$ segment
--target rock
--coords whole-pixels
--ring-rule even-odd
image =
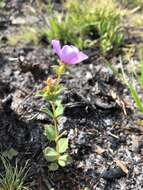
[[[116,179],[118,179],[125,176],[125,174],[120,168],[116,167],[117,168],[112,168],[105,171],[103,171],[103,174],[102,172],[101,177],[107,180],[112,181]]]
[[[79,135],[77,141],[77,143],[81,145],[82,144],[86,144],[86,133],[82,131],[79,133]]]
[[[19,25],[26,24],[26,20],[24,18],[18,17],[16,18],[11,18],[11,23],[14,25]]]
[[[87,81],[93,78],[91,72],[88,72],[88,70],[85,76]]]

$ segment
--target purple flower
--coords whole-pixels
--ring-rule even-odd
[[[87,55],[80,51],[79,50],[79,49],[74,46],[70,45],[66,45],[61,48],[61,46],[59,40],[52,40],[52,44],[54,51],[59,57],[61,61],[65,64],[76,64],[82,62],[82,61],[87,59],[88,57]]]

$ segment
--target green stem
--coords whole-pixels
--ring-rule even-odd
[[[59,137],[59,133],[58,124],[57,118],[53,117],[54,129],[55,127],[56,135],[56,139],[55,140],[56,146],[57,148],[57,143],[59,138],[57,137]],[[54,115],[56,109],[54,101],[51,102],[51,103],[53,114]],[[60,155],[58,148],[57,150],[58,154]]]
[[[57,118],[56,118],[53,116],[53,120],[54,125],[56,133],[56,136],[58,136],[59,132],[58,127],[58,123]],[[52,107],[52,111],[54,116],[54,114],[56,109],[54,101],[53,101],[51,102],[50,102]]]
[[[57,135],[56,141],[58,141],[62,136],[66,135],[66,133],[68,132],[64,131],[60,134],[59,135],[58,137]]]

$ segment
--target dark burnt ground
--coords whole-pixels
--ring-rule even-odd
[[[39,109],[47,103],[35,96],[36,91],[43,87],[43,81],[52,73],[50,66],[56,63],[52,57],[53,55],[49,47],[43,48],[34,46],[31,44],[20,48],[5,46],[1,48],[0,55],[0,148],[1,152],[13,148],[18,151],[17,159],[22,166],[29,159],[30,170],[26,181],[33,190],[46,190],[52,187],[56,190],[81,190],[88,186],[92,190],[111,190],[124,189],[129,190],[134,189],[139,190],[143,188],[143,144],[142,127],[136,125],[136,121],[138,116],[134,116],[130,109],[129,94],[124,85],[119,82],[110,69],[105,65],[104,60],[100,59],[100,56],[96,56],[96,51],[88,52],[90,59],[82,64],[72,67],[62,81],[68,87],[63,96],[63,101],[65,105],[65,112],[60,121],[61,130],[67,129],[70,142],[70,153],[73,159],[73,163],[69,166],[54,172],[49,172],[47,165],[41,150],[49,144],[43,134],[43,126],[50,122],[49,117],[44,114],[39,112]],[[6,28],[1,30],[1,36],[3,37],[10,31],[17,30],[18,26],[9,25],[6,21]]]

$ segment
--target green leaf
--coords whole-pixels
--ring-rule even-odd
[[[71,158],[68,154],[63,154],[65,155],[61,155],[58,160],[59,165],[63,167],[71,163],[72,159]]]
[[[67,166],[66,165],[66,162],[63,160],[58,160],[58,164],[63,167]]]
[[[64,111],[64,108],[60,100],[58,101],[56,101],[56,105],[57,107],[54,114],[55,117],[58,117],[62,115]]]
[[[55,90],[55,97],[56,97],[62,93],[64,91],[65,91],[66,88],[62,85],[60,83]]]
[[[68,154],[63,154],[65,155],[60,156],[58,160],[59,165],[63,167],[67,165],[66,164],[68,158]]]
[[[57,132],[55,128],[53,127],[55,126],[49,125],[47,126],[46,124],[45,128],[45,132],[44,133],[49,140],[51,140],[51,141],[56,139],[57,137]]]
[[[47,108],[42,108],[41,111],[48,114],[49,116],[53,118],[53,113]]]
[[[143,104],[140,98],[136,89],[132,84],[128,84],[131,94],[137,106],[140,110],[142,113],[143,111]]]
[[[47,147],[46,149],[45,147],[44,154],[47,160],[48,161],[53,162],[51,161],[56,161],[57,160],[59,155],[57,151],[53,148],[49,147]]]
[[[53,163],[49,164],[48,168],[49,168],[50,171],[56,171],[59,167],[57,163]]]
[[[68,139],[66,138],[61,138],[57,143],[56,149],[58,151],[56,152],[63,153],[68,149]]]

